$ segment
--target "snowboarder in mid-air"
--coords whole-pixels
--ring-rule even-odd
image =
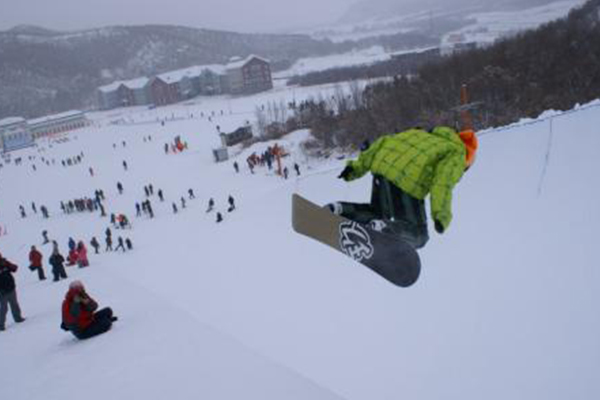
[[[452,128],[440,126],[427,131],[419,128],[411,129],[392,135],[382,137],[364,149],[356,160],[349,161],[338,177],[346,181],[351,181],[360,178],[370,171],[373,176],[371,202],[367,204],[339,202],[326,205],[333,213],[357,222],[368,225],[373,229],[398,236],[416,249],[423,247],[429,240],[424,199],[430,194],[431,214],[436,232],[442,234],[447,230],[452,219],[451,204],[453,188],[474,161],[477,148],[477,138],[472,130],[457,132]]]

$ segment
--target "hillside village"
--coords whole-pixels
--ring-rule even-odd
[[[122,107],[141,106],[157,107],[177,103],[201,95],[207,96],[224,94],[239,95],[249,95],[272,89],[273,85],[270,64],[268,60],[255,55],[251,55],[243,59],[235,58],[225,65],[204,65],[163,73],[151,78],[143,77],[125,81],[119,81],[97,88],[99,110],[108,110]],[[32,146],[37,139],[51,135],[64,133],[86,127],[91,124],[83,111],[74,110],[62,113],[29,120],[19,117],[10,117],[0,120],[0,147],[4,153]]]

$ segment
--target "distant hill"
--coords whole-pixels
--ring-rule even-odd
[[[361,22],[371,19],[401,17],[409,14],[429,12],[433,10],[444,13],[451,14],[463,14],[469,12],[496,11],[511,11],[517,9],[525,9],[555,2],[558,0],[497,0],[493,1],[485,0],[404,0],[400,1],[396,0],[362,0],[352,5],[340,20],[343,23],[352,23]]]
[[[224,63],[234,56],[244,56],[255,53],[272,60],[274,69],[286,67],[300,57],[328,54],[340,47],[327,40],[316,40],[304,35],[246,34],[173,26],[156,25],[138,26],[119,26],[72,32],[58,32],[34,26],[23,25],[0,33],[0,118],[11,115],[33,117],[52,112],[93,105],[94,88],[114,80],[154,74],[198,64]]]

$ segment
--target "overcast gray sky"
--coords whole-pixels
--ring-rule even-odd
[[[150,23],[172,24],[249,32],[268,32],[331,22],[340,17],[348,6],[358,0],[0,0],[0,30],[5,30],[19,24],[31,24],[59,30],[69,30],[114,25],[144,24]]]

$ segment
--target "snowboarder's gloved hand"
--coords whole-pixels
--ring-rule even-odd
[[[441,222],[437,221],[439,220],[434,220],[434,224],[436,232],[440,233],[438,234],[443,234],[444,232],[444,227]]]
[[[338,175],[338,179],[342,179],[346,180],[349,178],[353,171],[352,167],[348,166],[346,166],[342,172]]]

